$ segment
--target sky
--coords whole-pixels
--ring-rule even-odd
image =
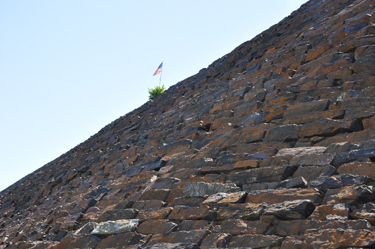
[[[0,191],[83,142],[109,123],[139,107],[148,101],[148,89],[159,85],[160,75],[152,76],[160,63],[164,61],[161,82],[167,88],[195,74],[213,62],[283,19],[307,1],[303,0],[196,0],[184,1],[166,0],[162,1],[140,0],[135,1],[113,0],[55,0],[2,0],[0,4],[0,184]]]

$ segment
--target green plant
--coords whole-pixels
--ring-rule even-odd
[[[149,87],[148,91],[150,95],[149,96],[149,100],[152,100],[159,96],[160,94],[164,92],[165,88],[165,86],[163,85],[161,86],[156,86],[155,88],[151,88],[151,90]]]

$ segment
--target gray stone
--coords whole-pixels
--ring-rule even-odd
[[[306,147],[290,148],[286,148],[279,150],[277,154],[274,156],[278,157],[280,156],[287,157],[294,157],[300,155],[307,155],[323,153],[326,149],[327,147],[316,146],[314,147]]]
[[[233,183],[222,184],[218,183],[213,183],[197,182],[195,183],[189,183],[185,184],[183,188],[183,192],[186,197],[203,197],[212,195],[218,193],[222,192],[225,193],[231,193],[240,191],[241,189],[238,187]]]
[[[105,236],[122,233],[135,231],[135,230],[139,223],[139,219],[130,219],[128,220],[124,220],[110,221],[99,223],[95,229],[90,233],[92,235]]]
[[[294,201],[288,201],[281,203],[274,204],[269,206],[265,209],[262,217],[273,216],[274,216],[282,220],[301,219],[305,219],[309,217],[314,210],[315,206],[311,200],[298,200]]]
[[[293,157],[289,164],[292,166],[321,166],[328,165],[331,163],[335,156],[334,154],[320,153],[318,154],[300,155]]]
[[[97,227],[98,223],[94,222],[90,222],[86,224],[74,233],[76,234],[74,235],[88,235]]]
[[[172,185],[179,182],[180,180],[181,179],[170,177],[166,177],[164,178],[157,178],[153,183],[150,188],[153,189],[170,189]]]

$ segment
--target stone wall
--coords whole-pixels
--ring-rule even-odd
[[[254,248],[366,248],[375,246],[375,199],[374,188],[375,179],[375,0],[311,0],[289,16],[250,41],[246,42],[195,75],[171,87],[160,97],[109,124],[89,139],[16,183],[0,193],[0,248],[31,248],[35,249],[62,248]]]

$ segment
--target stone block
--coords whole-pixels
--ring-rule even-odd
[[[281,203],[273,204],[269,206],[265,209],[261,219],[266,219],[270,218],[275,217],[278,219],[284,220],[301,219],[305,219],[309,217],[311,215],[315,208],[315,206],[311,200],[296,200],[294,201],[286,201]]]
[[[285,238],[273,235],[263,235],[257,234],[253,235],[247,234],[245,235],[240,235],[234,236],[229,244],[229,248],[259,248],[274,247],[280,247]]]
[[[313,146],[315,147],[306,147],[290,148],[286,148],[279,150],[275,157],[279,157],[292,158],[299,155],[307,155],[323,153],[326,149],[328,147],[317,146]]]
[[[181,231],[188,231],[192,230],[205,229],[209,230],[211,227],[212,222],[207,220],[183,220],[178,226],[178,230]]]
[[[96,248],[99,249],[118,248],[123,248],[126,246],[133,245],[137,243],[142,237],[141,235],[138,235],[132,232],[126,232],[128,233],[124,233],[116,235],[112,235],[105,238],[100,242]]]
[[[326,118],[322,118],[322,119],[309,123],[303,125],[298,135],[301,137],[324,136],[333,136],[340,133],[349,132],[354,132],[359,131],[362,129],[362,125],[356,120],[335,120]]]
[[[237,219],[252,220],[259,220],[266,206],[266,205],[262,203],[258,204],[248,203],[241,204],[243,203],[239,204],[231,204],[225,207],[218,207],[217,214],[217,220]]]
[[[356,205],[360,203],[364,203],[373,201],[375,199],[374,198],[372,190],[365,185],[358,185],[356,186],[349,186],[338,189],[328,189],[328,190],[324,197],[323,202],[324,205],[329,205],[343,203],[350,205]]]
[[[336,228],[345,229],[354,229],[352,230],[367,229],[365,230],[371,229],[371,224],[364,220],[344,220],[346,221],[340,220],[308,220],[302,219],[304,220],[291,220],[279,221],[276,228],[275,234],[281,236],[286,236],[303,235],[307,230],[312,229],[338,229]]]
[[[205,198],[201,197],[189,197],[191,198],[183,197],[178,197],[174,199],[170,201],[169,200],[168,206],[171,207],[178,206],[178,205],[194,207],[201,205],[202,202],[205,201]]]
[[[347,152],[341,153],[335,156],[334,161],[333,159],[332,164],[338,166],[345,163],[363,158],[370,158],[375,157],[375,150],[373,149],[368,149],[366,150],[354,150]]]
[[[139,225],[137,229],[138,233],[145,234],[152,234],[169,233],[174,232],[177,228],[178,225],[175,223],[171,222],[168,220],[164,220],[160,219],[162,220],[150,220],[143,222]]]
[[[147,246],[143,248],[147,249],[199,249],[199,247],[197,244],[191,243],[157,243],[151,246]],[[135,248],[133,249],[139,249],[139,247]]]
[[[255,183],[266,182],[281,181],[291,176],[293,173],[295,169],[293,167],[287,166],[280,166],[276,167],[268,167],[251,169],[244,171],[239,172],[235,172],[234,174],[229,175],[229,180],[234,183],[238,185],[248,184]]]
[[[91,232],[97,227],[98,223],[94,222],[89,222],[87,223],[74,233],[76,235],[90,235]]]
[[[161,178],[160,177],[156,179],[150,187],[150,189],[170,189],[172,185],[179,182],[180,180],[181,179],[171,177],[167,177]]]
[[[110,221],[99,223],[97,227],[91,232],[91,235],[104,236],[112,235],[122,233],[135,231],[135,230],[138,225],[140,221],[137,219],[130,219],[128,220],[124,220]]]
[[[348,220],[350,206],[345,204],[338,204],[334,205],[325,205],[317,206],[314,211],[310,217],[310,219],[317,220]]]
[[[96,248],[96,247],[101,240],[99,237],[91,235],[85,235],[87,236],[75,237],[66,237],[61,240],[59,244],[57,244],[56,249],[76,248],[82,248],[80,249],[89,248]]]
[[[159,234],[153,235],[147,244],[148,245],[154,245],[158,243],[168,243],[175,244],[179,243],[183,244],[192,243],[196,245],[200,245],[203,239],[209,232],[208,230],[198,229],[200,230],[182,231],[178,231],[173,233],[165,234]],[[163,248],[167,248],[169,247],[165,247]]]
[[[207,206],[194,207],[190,207],[178,206],[173,209],[173,211],[169,214],[168,219],[173,220],[216,220],[216,212],[212,209]]]
[[[290,164],[292,166],[323,166],[328,165],[332,162],[335,157],[335,155],[334,154],[324,153],[320,153],[318,154],[302,155],[296,156],[291,159]]]
[[[367,220],[371,225],[374,225],[375,223],[375,204],[373,203],[367,203],[365,204],[360,204],[355,207],[356,206],[351,207],[351,209],[349,215],[350,218],[353,219]]]
[[[217,233],[214,233],[210,234],[203,240],[201,245],[200,247],[201,249],[220,248],[227,248],[232,237],[232,235],[230,234]]]
[[[335,189],[342,188],[348,186],[360,185],[362,184],[371,186],[375,183],[375,179],[366,176],[358,175],[349,175],[345,174],[343,175],[338,175],[326,178],[323,183],[319,186],[320,189],[325,192],[329,189]]]
[[[139,196],[138,200],[157,200],[164,201],[167,199],[170,192],[170,189],[151,189],[144,192]]]
[[[336,168],[334,166],[328,165],[326,166],[314,166],[298,167],[298,169],[294,172],[293,177],[294,178],[302,177],[308,182],[312,181],[319,178],[320,177],[330,176],[334,174],[336,172]]]
[[[173,209],[172,207],[165,207],[167,208],[152,209],[144,210],[140,210],[137,215],[136,218],[143,221],[147,220],[160,219],[166,219]]]
[[[218,232],[223,233],[227,233],[233,235],[233,236],[241,234],[264,234],[267,232],[271,225],[270,223],[259,220],[255,221],[244,220],[240,219],[227,219],[229,220],[225,220],[220,224],[220,228]]]
[[[303,237],[303,241],[305,246],[313,244],[317,248],[338,248],[367,247],[371,247],[375,245],[375,232],[373,232],[362,230],[354,230],[332,229],[317,229],[313,230],[309,230]]]
[[[139,210],[157,209],[167,206],[167,203],[160,200],[147,200],[145,201],[135,201],[132,206],[132,208]]]
[[[321,193],[316,189],[306,188],[308,189],[291,189],[263,190],[253,191],[249,192],[247,197],[245,201],[247,203],[266,203],[269,205],[280,203],[287,201],[305,200],[309,200],[315,204],[319,204],[322,199]]]
[[[297,116],[302,116],[306,114],[308,114],[312,112],[323,111],[327,110],[329,105],[329,101],[330,100],[327,99],[323,100],[319,100],[310,102],[300,103],[302,104],[293,105],[288,107],[284,114],[284,119],[289,119],[290,117]]]
[[[225,193],[231,193],[240,191],[240,188],[235,185],[236,184],[231,183],[225,184],[217,183],[195,182],[193,183],[189,183],[185,184],[183,188],[183,192],[186,197],[204,197],[218,193],[222,192]]]
[[[135,218],[138,212],[138,210],[136,209],[112,209],[114,210],[109,210],[104,212],[98,219],[97,222],[99,223],[109,221],[121,220],[126,219],[131,219]]]
[[[375,164],[374,164],[370,162],[350,162],[352,163],[347,163],[340,166],[337,171],[338,171],[339,174],[347,174],[360,175],[367,176],[371,178],[375,178]]]

